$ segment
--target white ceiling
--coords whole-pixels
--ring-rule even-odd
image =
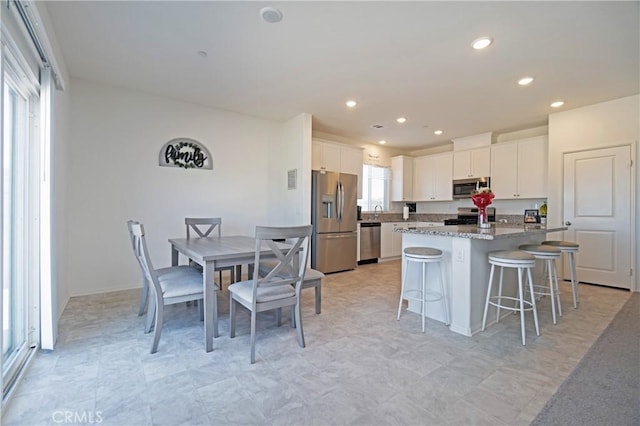
[[[552,100],[566,100],[565,110],[639,93],[640,2],[331,2],[93,1],[50,1],[46,3],[71,76],[282,122],[302,112],[313,114],[313,129],[373,143],[384,138],[392,148],[415,149],[446,143],[452,139],[491,131],[502,132],[546,124]],[[278,24],[263,22],[258,11],[266,5],[280,8],[285,18]],[[494,44],[484,51],[473,51],[471,41],[485,34],[494,38]],[[537,79],[528,87],[517,86],[518,78],[529,75]],[[360,104],[353,110],[346,109],[344,101],[355,98]],[[408,118],[403,126],[394,121],[399,115]],[[438,137],[432,132],[440,128],[446,132]],[[197,51],[207,51],[208,57],[198,56]],[[383,125],[382,130],[370,127],[375,124]]]

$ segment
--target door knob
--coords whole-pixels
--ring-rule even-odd
[[[565,224],[565,225],[570,226],[571,224],[571,222],[570,221],[566,221]]]

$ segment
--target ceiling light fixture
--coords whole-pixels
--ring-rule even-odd
[[[396,119],[397,122],[401,124],[406,122],[407,119],[404,117],[400,117]]]
[[[354,108],[357,104],[358,103],[354,100],[349,100],[345,102],[345,105],[350,108]]]
[[[277,23],[281,21],[283,17],[283,15],[281,11],[273,7],[268,7],[261,8],[260,13],[261,18],[266,22],[271,23]]]
[[[491,37],[480,37],[472,42],[472,48],[476,50],[480,50],[485,48],[492,44],[493,40]]]
[[[518,82],[519,85],[524,86],[528,85],[534,81],[534,77],[523,77],[525,78],[521,78]]]
[[[550,106],[554,108],[558,108],[564,105],[564,101],[560,100],[559,101],[555,101],[550,104]]]
[[[380,139],[379,144],[383,145],[387,143],[387,141],[385,140],[381,140]]]
[[[443,130],[435,130],[434,133],[436,135],[442,135],[444,133]]]

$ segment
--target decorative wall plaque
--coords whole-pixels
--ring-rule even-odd
[[[193,168],[196,169],[213,169],[213,163],[211,155],[207,148],[202,144],[195,140],[187,138],[177,138],[171,140],[164,145],[160,151],[159,156],[159,165],[169,167],[179,167],[187,169]]]

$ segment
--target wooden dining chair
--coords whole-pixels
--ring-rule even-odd
[[[140,222],[131,225],[134,237],[133,244],[136,257],[139,261],[146,279],[149,284],[150,292],[148,315],[153,312],[153,321],[154,335],[150,353],[156,353],[162,329],[164,317],[164,306],[189,301],[203,300],[204,295],[202,275],[196,269],[188,267],[177,267],[168,273],[160,274],[154,269],[149,255],[143,226]],[[204,314],[203,303],[199,303],[200,321],[204,320]],[[150,332],[150,327],[146,327],[145,332]]]
[[[291,227],[256,227],[256,240],[254,265],[260,265],[261,259],[274,256],[277,261],[272,269],[263,276],[259,273],[259,267],[253,270],[252,279],[235,283],[228,287],[230,294],[230,338],[235,337],[236,317],[236,305],[240,304],[251,312],[251,364],[255,363],[256,322],[258,312],[276,309],[277,324],[281,325],[281,308],[290,306],[292,323],[296,325],[298,345],[305,348],[304,336],[300,310],[300,293],[306,269],[309,245],[312,227],[308,225]],[[283,251],[282,247],[273,239],[287,239],[292,243]],[[267,256],[260,253],[265,247],[271,250]]]
[[[133,220],[129,220],[127,223],[132,248],[142,272],[142,285],[141,298],[138,312],[138,316],[142,316],[147,309],[147,319],[145,323],[145,331],[148,332],[153,322],[154,312],[148,310],[149,290],[149,284],[141,264],[140,265],[141,260],[136,252],[135,241],[135,236],[133,233],[133,225],[140,222]],[[180,266],[173,266],[154,270],[158,276],[173,274],[180,270],[193,269],[191,266],[184,265]]]
[[[187,217],[185,219],[186,233],[186,239],[195,238],[214,238],[214,231],[217,230],[217,237],[220,238],[221,234],[222,219],[220,217],[212,218],[197,218]],[[222,290],[222,271],[229,271],[230,275],[230,283],[236,282],[235,266],[216,267],[214,271],[219,272],[220,290]],[[195,267],[201,269],[201,266],[197,264],[190,259],[190,264]]]

